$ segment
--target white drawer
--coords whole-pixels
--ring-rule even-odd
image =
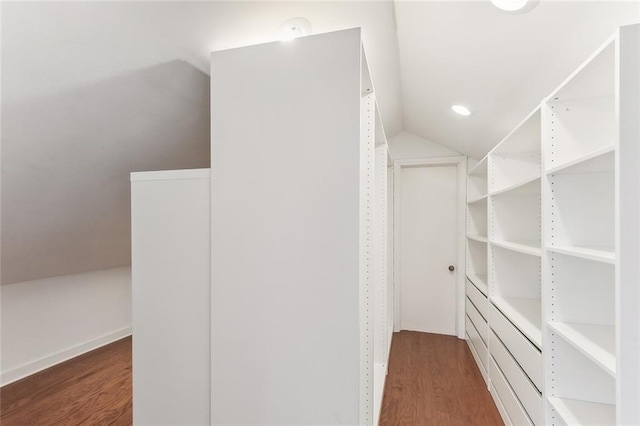
[[[510,386],[515,393],[534,424],[538,425],[542,425],[542,400],[541,395],[514,359],[495,334],[491,331],[489,347],[491,355],[501,370]]]
[[[502,342],[538,389],[542,389],[542,359],[541,352],[498,310],[490,303],[490,325]]]
[[[469,318],[474,325],[483,341],[487,346],[488,338],[488,328],[486,320],[482,316],[470,300],[467,297],[465,301],[466,305],[466,313]]]
[[[466,317],[466,332],[469,337],[472,344],[482,364],[481,367],[486,371],[488,371],[488,350],[486,346],[480,337],[475,327],[469,318],[470,317]]]
[[[493,358],[490,358],[490,371],[492,394],[500,400],[498,404],[502,405],[507,414],[511,425],[519,426],[524,425],[529,426],[533,426],[533,424],[527,415],[523,407],[510,387],[501,371],[498,368]]]
[[[477,287],[467,279],[466,282],[466,293],[467,297],[471,300],[485,320],[488,318],[488,302],[487,298],[483,293],[479,291]]]

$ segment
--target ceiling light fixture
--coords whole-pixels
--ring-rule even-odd
[[[528,12],[538,5],[539,0],[491,0],[491,3],[496,7],[504,11],[512,13],[524,13]]]
[[[464,116],[468,116],[472,113],[471,112],[467,107],[460,105],[453,105],[451,108],[453,111],[460,115]]]
[[[296,17],[298,18],[293,18],[287,21],[280,26],[278,30],[279,39],[282,41],[288,41],[311,34],[311,25],[310,21],[305,18],[301,17]]]

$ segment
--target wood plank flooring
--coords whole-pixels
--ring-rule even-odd
[[[465,342],[454,337],[404,331],[395,333],[380,420],[380,426],[475,425],[486,426],[503,424]],[[129,337],[4,387],[0,389],[0,425],[5,426],[66,425],[132,425],[131,341]]]
[[[131,377],[132,365],[132,339],[128,337],[43,371],[34,375],[0,388],[0,425],[5,426],[66,425],[132,425],[132,381]]]
[[[405,331],[394,334],[380,420],[380,426],[475,425],[481,426],[504,425],[466,342],[455,337],[442,335]]]

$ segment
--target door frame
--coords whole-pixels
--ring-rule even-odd
[[[400,289],[401,285],[400,270],[401,263],[400,248],[400,233],[402,169],[411,167],[456,166],[457,186],[458,190],[456,212],[457,221],[456,252],[456,258],[458,274],[456,276],[456,328],[457,338],[465,339],[465,286],[466,264],[465,248],[466,238],[466,190],[467,156],[452,156],[450,157],[407,159],[399,159],[394,161],[393,165],[394,169],[393,196],[394,208],[393,212],[394,248],[394,268],[393,272],[394,294],[394,331],[400,331]]]

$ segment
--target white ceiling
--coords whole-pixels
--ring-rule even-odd
[[[291,17],[307,17],[316,33],[361,26],[387,136],[406,131],[458,151],[480,158],[620,24],[638,21],[637,3],[542,2],[534,11],[525,15],[506,15],[494,9],[487,1],[399,2],[372,1],[338,2],[91,2],[3,2],[2,19],[2,284],[124,265],[130,263],[129,172],[141,170],[209,167],[208,57],[210,51],[276,40],[278,27]],[[469,118],[456,117],[448,110],[452,102],[467,103],[475,113]],[[406,134],[415,149],[420,139]]]
[[[396,2],[395,10],[398,34],[405,130],[476,158],[480,159],[505,136],[546,96],[556,87],[621,25],[640,22],[639,2],[541,1],[536,8],[526,14],[507,14],[493,7],[489,1]],[[474,113],[468,117],[457,116],[449,107],[456,103],[467,105]]]

